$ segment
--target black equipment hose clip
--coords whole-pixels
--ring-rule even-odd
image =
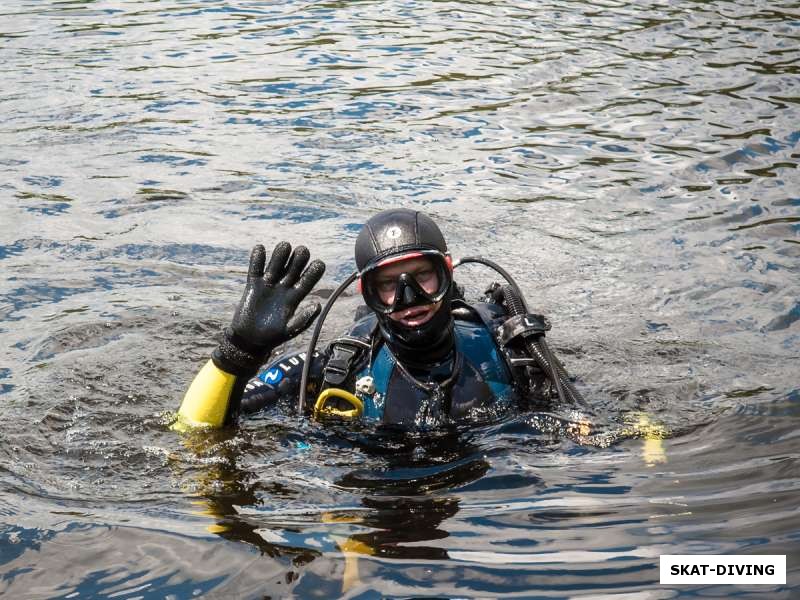
[[[542,336],[551,329],[551,324],[549,320],[542,315],[536,314],[523,314],[513,316],[509,318],[501,325],[497,329],[496,333],[499,344],[504,347],[511,341],[520,336]]]

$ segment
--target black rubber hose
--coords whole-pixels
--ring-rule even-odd
[[[546,343],[543,334],[538,336],[529,335],[525,341],[526,347],[531,355],[555,385],[560,399],[563,403],[569,400],[587,407],[586,402],[571,382],[568,374],[562,364],[552,353]],[[477,263],[490,267],[498,273],[507,281],[508,285],[503,286],[502,292],[511,316],[528,314],[528,310],[524,297],[519,287],[509,273],[493,261],[482,257],[475,256],[462,258],[454,264],[454,268],[466,263]]]
[[[306,403],[307,393],[307,388],[311,365],[316,346],[324,321],[338,296],[358,277],[358,272],[353,272],[330,296],[316,322],[307,348],[305,360],[302,371],[299,395],[298,400],[298,415],[302,415]]]
[[[545,340],[543,334],[536,335],[528,334],[524,338],[526,348],[542,370],[548,375],[555,386],[560,400],[564,402],[569,402],[586,406],[586,402],[571,382],[568,374],[562,364],[555,358]],[[527,314],[527,308],[517,289],[511,286],[503,286],[502,290],[504,299],[510,315],[514,316]]]
[[[509,286],[513,289],[523,308],[523,312],[520,314],[527,314],[527,309],[523,295],[518,285],[508,272],[495,262],[485,258],[477,256],[471,256],[459,259],[453,266],[454,269],[463,264],[471,263],[480,264],[487,266],[494,270],[499,274],[507,281]]]

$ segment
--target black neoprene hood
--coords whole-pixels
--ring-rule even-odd
[[[355,244],[355,259],[358,270],[363,272],[366,267],[374,266],[377,262],[387,257],[414,250],[437,250],[443,254],[447,254],[447,246],[443,235],[434,221],[423,213],[409,209],[399,208],[382,211],[368,220],[360,231]]]

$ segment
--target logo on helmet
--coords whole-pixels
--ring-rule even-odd
[[[386,236],[390,239],[396,239],[402,236],[402,232],[401,228],[397,226],[394,226],[389,228],[386,232]]]

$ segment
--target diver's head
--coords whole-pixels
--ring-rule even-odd
[[[420,327],[430,320],[441,306],[443,300],[435,300],[441,291],[440,283],[444,279],[435,267],[432,259],[425,256],[408,258],[378,267],[371,275],[371,284],[367,286],[376,297],[371,304],[379,304],[379,310],[392,310],[388,314],[389,319],[408,328]]]
[[[439,360],[448,355],[453,347],[452,322],[450,303],[453,288],[452,265],[444,238],[437,225],[426,214],[406,209],[390,209],[379,213],[367,221],[358,236],[355,248],[355,257],[360,276],[361,291],[366,304],[377,314],[380,328],[384,338],[398,357],[418,363]]]

